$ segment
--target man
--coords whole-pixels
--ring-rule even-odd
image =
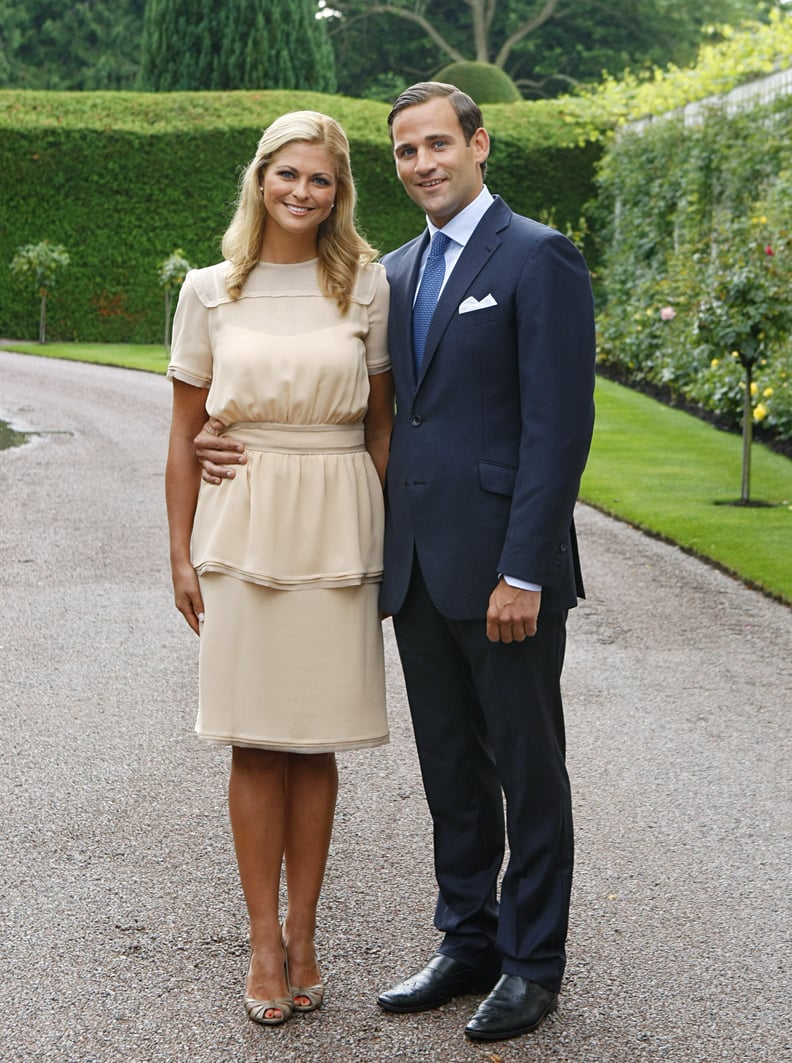
[[[421,971],[378,997],[381,1008],[400,1013],[427,1010],[466,993],[488,993],[464,1030],[473,1040],[499,1040],[531,1031],[555,1008],[563,974],[573,858],[572,820],[560,685],[567,611],[582,593],[572,515],[593,427],[594,323],[589,275],[580,253],[558,232],[515,214],[483,185],[490,141],[476,103],[452,86],[422,82],[400,94],[388,119],[397,172],[409,196],[426,212],[427,232],[384,258],[391,287],[389,342],[398,403],[388,470],[382,611],[392,615],[405,678],[426,795],[433,819],[435,865],[439,891],[434,924],[444,935],[438,951]],[[510,853],[498,902],[496,886],[504,855],[503,795]],[[198,437],[200,457],[221,461],[209,438]]]

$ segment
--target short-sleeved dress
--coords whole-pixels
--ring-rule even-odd
[[[198,736],[211,741],[294,752],[324,752],[373,746],[388,741],[382,635],[377,599],[382,570],[384,509],[381,485],[364,443],[363,426],[369,391],[368,376],[389,369],[386,337],[388,288],[383,267],[374,263],[360,268],[347,315],[319,290],[317,260],[296,264],[259,263],[251,273],[238,300],[232,302],[225,287],[228,263],[189,272],[179,297],[168,376],[208,390],[206,410],[227,425],[226,433],[245,444],[248,461],[221,485],[200,485],[190,553],[199,577],[205,612],[200,639]]]

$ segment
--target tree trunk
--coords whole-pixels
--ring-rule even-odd
[[[749,364],[744,367],[746,375],[743,414],[742,437],[742,467],[741,490],[741,502],[746,505],[750,499],[751,448],[752,442],[753,410],[751,393],[752,373],[752,368]]]
[[[467,0],[471,13],[475,57],[476,61],[485,63],[489,62],[488,35],[488,28],[485,7],[485,0]]]
[[[46,309],[47,289],[40,289],[41,301],[39,327],[38,341],[41,345],[45,343],[46,325]]]
[[[166,351],[170,352],[171,344],[171,292],[166,289],[165,294],[165,318],[164,343]]]

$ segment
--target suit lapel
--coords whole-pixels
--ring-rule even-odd
[[[428,241],[428,231],[425,231],[422,237],[418,238],[407,249],[399,265],[398,272],[391,280],[391,293],[390,316],[392,323],[392,342],[391,358],[399,357],[401,363],[402,379],[409,381],[412,388],[415,379],[413,359],[412,310],[421,258]]]
[[[417,383],[419,387],[428,371],[441,340],[469,288],[501,243],[499,232],[508,225],[511,212],[498,197],[484,216],[466,245],[440,296],[428,332],[421,372]],[[410,351],[413,342],[410,335]]]

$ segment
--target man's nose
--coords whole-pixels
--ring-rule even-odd
[[[416,157],[416,169],[425,174],[435,168],[435,161],[432,152],[427,148],[417,148]]]

